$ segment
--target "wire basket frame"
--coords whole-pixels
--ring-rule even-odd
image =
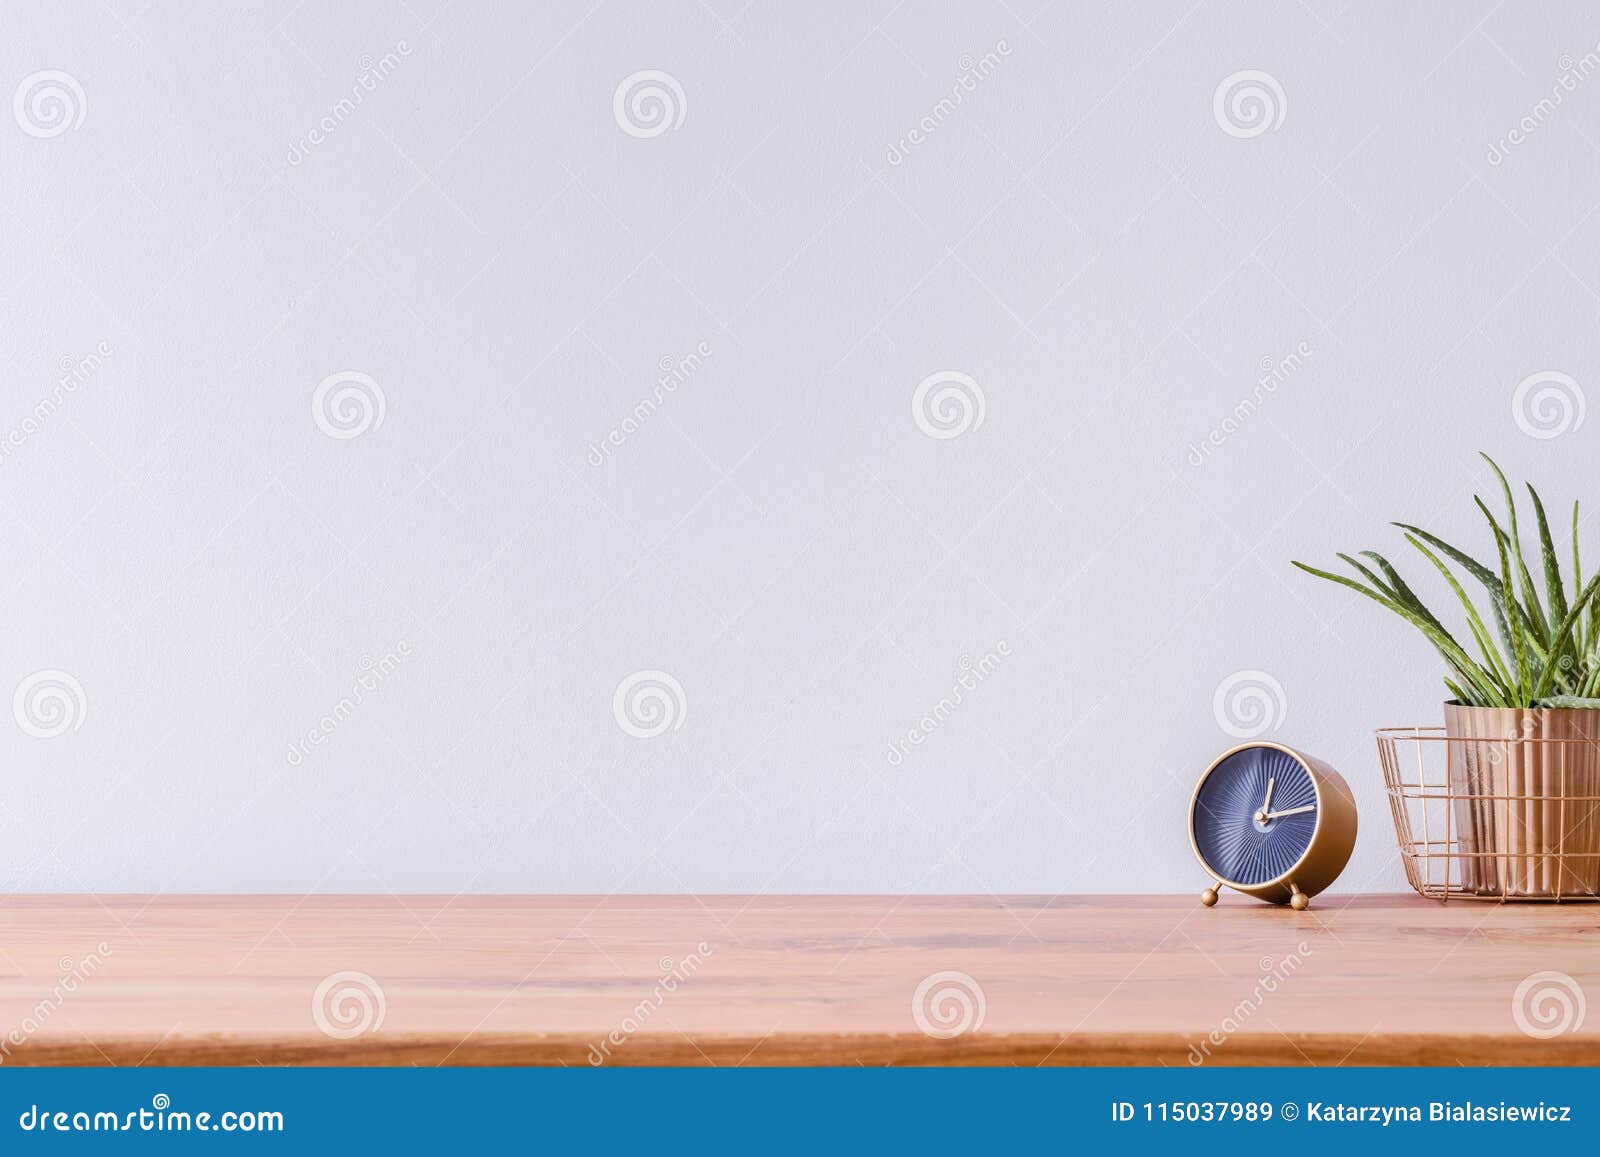
[[[1553,737],[1528,734],[1496,735],[1449,735],[1443,727],[1380,728],[1376,734],[1385,783],[1408,882],[1419,893],[1430,898],[1503,901],[1600,901],[1600,736]]]

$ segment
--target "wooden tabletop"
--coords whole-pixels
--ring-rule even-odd
[[[1600,906],[1441,904],[1410,896],[1323,897],[1305,914],[1229,897],[1209,911],[1189,897],[360,896],[12,896],[0,902],[0,1064],[1138,1064],[1600,1064],[1600,1011],[1580,1021],[1584,990],[1600,997]]]

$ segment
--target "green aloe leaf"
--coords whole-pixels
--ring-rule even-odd
[[[1518,600],[1508,569],[1502,567],[1501,576],[1496,582],[1501,594],[1502,604],[1509,619],[1520,619],[1523,629],[1525,643],[1544,642],[1547,628],[1541,608],[1535,607],[1532,612]],[[1497,549],[1509,552],[1513,549],[1511,540],[1494,515],[1480,497],[1474,495],[1474,502],[1490,524],[1496,540]],[[1539,617],[1535,621],[1535,612]]]
[[[1340,553],[1336,556],[1366,578],[1371,585],[1382,593],[1392,598],[1395,596],[1395,591],[1381,578],[1357,559],[1345,553]]]
[[[1406,539],[1428,559],[1445,579],[1464,609],[1471,629],[1485,658],[1485,666],[1496,675],[1508,698],[1514,681],[1495,648],[1493,642],[1474,604],[1446,563],[1419,540],[1409,535]]]
[[[1372,551],[1362,551],[1361,555],[1371,560],[1383,571],[1398,601],[1402,601],[1441,630],[1445,629],[1440,621],[1432,613],[1387,560],[1379,553]]]
[[[1597,659],[1590,651],[1600,646],[1600,598],[1591,601],[1587,618],[1587,630],[1579,628],[1579,653],[1592,665]],[[1572,522],[1572,537],[1574,584],[1575,593],[1583,588],[1579,546],[1579,501],[1575,500],[1573,505]]]
[[[1425,635],[1451,667],[1472,685],[1479,699],[1476,705],[1489,706],[1507,705],[1491,674],[1473,661],[1452,637],[1395,600],[1346,576],[1322,570],[1294,560],[1293,565],[1308,573],[1359,592],[1410,622]]]
[[[1568,609],[1558,562],[1543,503],[1531,484],[1526,484],[1535,509],[1546,588],[1546,596],[1552,619],[1563,619]]]
[[[1490,608],[1503,649],[1508,653],[1512,650],[1512,643],[1503,606],[1503,590],[1500,579],[1495,573],[1474,558],[1435,535],[1409,524],[1394,523],[1392,524],[1426,542],[1455,561],[1482,584],[1492,596]]]
[[[1559,566],[1543,503],[1533,485],[1525,484],[1534,505],[1550,620],[1554,623],[1565,619],[1568,607]],[[1555,665],[1563,674],[1574,668],[1582,654],[1575,633],[1552,636],[1546,663]],[[1581,617],[1575,625],[1581,628]]]
[[[1574,592],[1581,590],[1582,584],[1578,529],[1579,529],[1579,500],[1574,500],[1571,523],[1571,534],[1573,561]]]
[[[1496,542],[1502,574],[1502,589],[1507,617],[1510,622],[1517,674],[1515,684],[1517,700],[1525,699],[1532,681],[1526,640],[1522,623],[1515,610],[1516,606],[1511,584],[1509,565],[1509,556],[1506,544],[1497,527]]]
[[[1480,456],[1490,465],[1499,483],[1507,507],[1509,528],[1508,535],[1512,557],[1523,600],[1527,605],[1528,613],[1541,632],[1548,643],[1553,622],[1545,613],[1522,554],[1515,502],[1509,483],[1497,463],[1485,453],[1480,452]]]
[[[1449,631],[1405,581],[1385,557],[1374,551],[1361,551],[1362,556],[1371,559],[1388,578],[1388,589],[1395,601],[1407,607],[1419,618],[1431,625],[1437,632],[1449,638]],[[1495,688],[1503,694],[1509,694],[1510,679],[1498,665],[1498,655],[1470,601],[1446,569],[1445,574],[1469,612],[1471,626],[1487,661],[1483,669],[1506,686]],[[1371,573],[1347,556],[1340,555],[1365,573]],[[1384,584],[1374,582],[1383,590]]]
[[[1529,570],[1520,539],[1519,516],[1509,482],[1497,463],[1485,453],[1505,500],[1505,524],[1478,495],[1472,498],[1493,534],[1495,554],[1488,565],[1433,534],[1407,523],[1398,523],[1410,545],[1438,572],[1458,601],[1482,662],[1470,656],[1449,629],[1383,554],[1369,550],[1337,556],[1358,578],[1326,571],[1295,561],[1294,566],[1312,575],[1354,590],[1410,623],[1426,638],[1447,665],[1443,682],[1458,701],[1478,706],[1511,707],[1551,706],[1600,710],[1600,569],[1585,578],[1580,547],[1580,505],[1574,502],[1571,517],[1571,588],[1567,584],[1543,499],[1530,483],[1526,487],[1536,522],[1542,584],[1537,584]],[[1491,597],[1481,606],[1466,591],[1468,575]]]
[[[1555,636],[1557,640],[1564,639],[1571,630],[1574,623],[1582,613],[1586,604],[1600,591],[1600,574],[1596,574],[1585,587],[1565,616],[1556,631]],[[1555,660],[1546,664],[1543,675],[1533,689],[1533,696],[1535,700],[1546,695],[1559,666]]]

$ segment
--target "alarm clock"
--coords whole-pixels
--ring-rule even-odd
[[[1348,863],[1357,834],[1357,812],[1346,781],[1326,762],[1279,744],[1259,741],[1242,744],[1219,755],[1202,774],[1192,796],[1188,820],[1191,843],[1198,861],[1215,882],[1200,894],[1203,905],[1214,906],[1224,885],[1259,899],[1304,910],[1312,897],[1329,886]]]

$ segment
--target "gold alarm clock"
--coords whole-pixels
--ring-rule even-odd
[[[1189,813],[1189,832],[1194,854],[1215,883],[1200,894],[1203,905],[1213,906],[1223,886],[1266,901],[1305,910],[1310,898],[1330,886],[1347,864],[1357,835],[1357,812],[1346,781],[1327,763],[1278,743],[1261,741],[1242,744],[1223,753],[1203,772],[1193,793]]]

